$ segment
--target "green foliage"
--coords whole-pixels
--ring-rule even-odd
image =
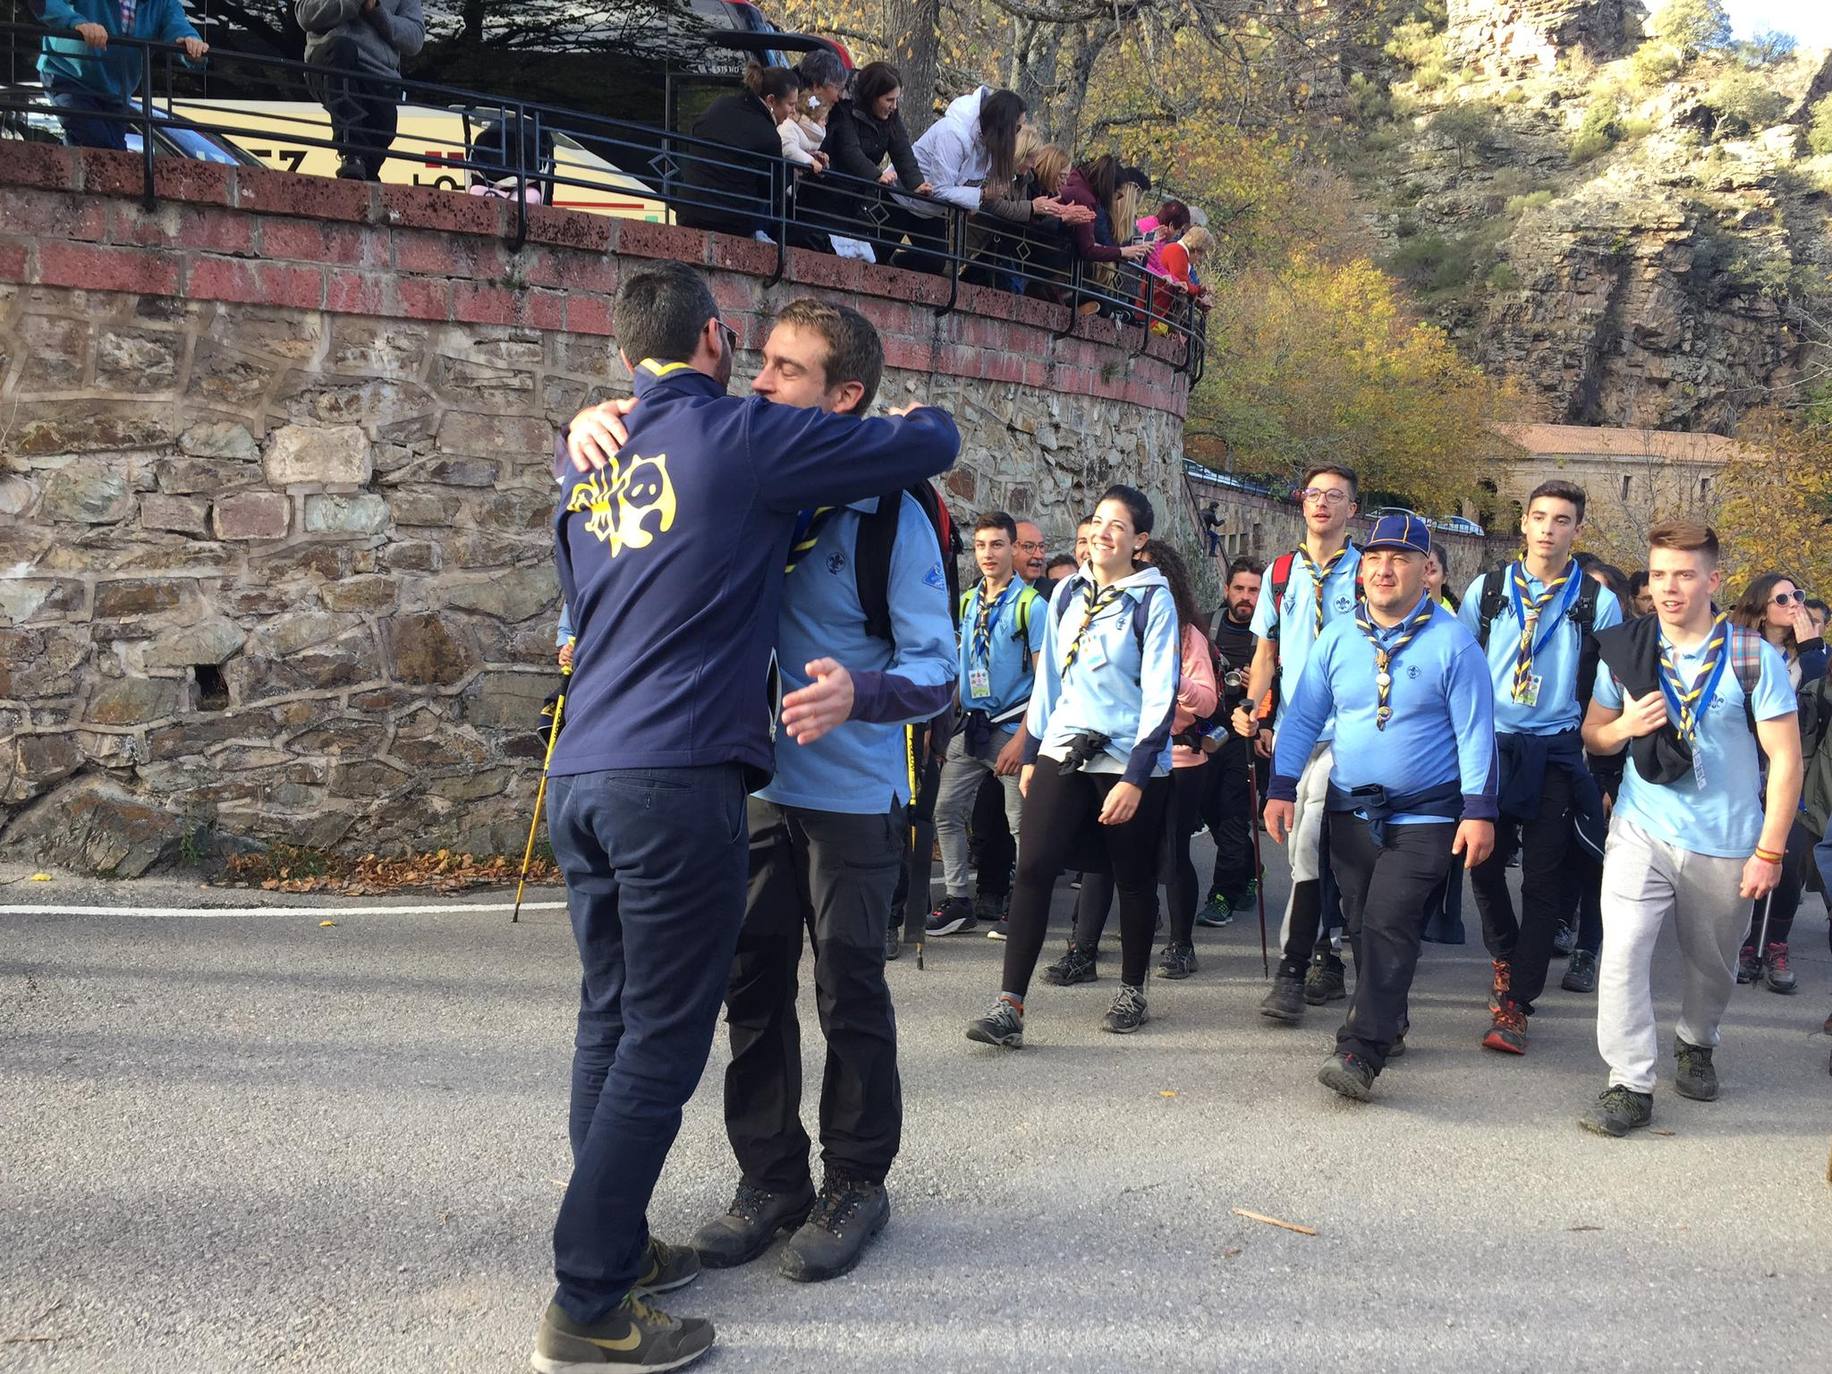
[[[1428,131],[1432,136],[1451,144],[1456,151],[1458,172],[1462,172],[1466,156],[1478,152],[1494,131],[1495,123],[1493,111],[1475,101],[1448,106],[1429,122]]]
[[[1350,123],[1366,129],[1386,122],[1393,117],[1393,103],[1389,90],[1363,73],[1357,72],[1350,76],[1346,86],[1345,114]]]
[[[1657,88],[1677,79],[1685,67],[1685,56],[1677,46],[1657,40],[1651,40],[1642,44],[1630,58],[1630,68],[1638,84],[1647,89]]]
[[[1446,49],[1446,37],[1443,24],[1420,18],[1412,18],[1395,26],[1384,48],[1386,54],[1402,64],[1415,69],[1428,64],[1435,64],[1441,67]]]
[[[1598,100],[1589,106],[1569,149],[1570,161],[1575,165],[1586,163],[1608,152],[1620,138],[1617,107],[1613,101]]]
[[[1812,105],[1808,141],[1809,146],[1816,155],[1832,155],[1832,93],[1821,98]]]
[[[1751,133],[1778,123],[1786,116],[1789,106],[1787,97],[1775,89],[1771,81],[1762,75],[1749,70],[1733,70],[1718,78],[1704,94],[1704,101],[1714,114],[1713,137]]]
[[[1523,279],[1518,271],[1510,264],[1503,262],[1496,264],[1489,272],[1485,280],[1489,289],[1501,292],[1518,290],[1523,285]]]
[[[1647,116],[1630,116],[1620,120],[1618,126],[1620,137],[1623,142],[1637,141],[1650,135],[1656,127],[1656,121]]]
[[[1771,66],[1793,57],[1799,43],[1794,35],[1770,28],[1759,31],[1747,41],[1736,45],[1737,56],[1748,66],[1757,68]]]
[[[1651,17],[1648,26],[1651,33],[1678,47],[1687,57],[1728,48],[1732,42],[1732,28],[1724,0],[1667,0],[1666,4]]]
[[[1387,270],[1411,286],[1430,295],[1438,295],[1459,290],[1470,282],[1474,274],[1474,251],[1468,241],[1446,238],[1436,233],[1416,235],[1402,242],[1385,263]]]
[[[1517,219],[1526,212],[1546,208],[1555,200],[1555,193],[1547,188],[1526,194],[1510,196],[1506,201],[1505,214],[1510,219]]]
[[[1518,83],[1507,86],[1501,91],[1498,98],[1503,105],[1519,105],[1527,100],[1527,92],[1525,86]]]

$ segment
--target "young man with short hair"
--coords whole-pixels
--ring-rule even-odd
[[[1253,780],[1248,773],[1261,765],[1251,744],[1231,729],[1220,737],[1205,766],[1203,818],[1215,843],[1216,851],[1208,897],[1195,920],[1203,926],[1221,927],[1230,923],[1234,912],[1247,910],[1255,896],[1258,882],[1250,826],[1258,822],[1252,812]],[[1255,647],[1251,626],[1261,592],[1263,567],[1257,560],[1240,556],[1229,565],[1223,602],[1209,622],[1210,638],[1225,664],[1220,721],[1226,721],[1245,696]]]
[[[1597,1046],[1610,1071],[1608,1086],[1579,1122],[1591,1132],[1618,1137],[1651,1121],[1659,1046],[1651,982],[1655,942],[1669,915],[1676,923],[1685,979],[1675,1041],[1675,1091],[1693,1100],[1714,1101],[1719,1091],[1713,1058],[1722,1014],[1735,987],[1737,956],[1748,925],[1748,902],[1774,890],[1802,788],[1802,761],[1796,698],[1780,653],[1757,633],[1731,625],[1713,602],[1721,583],[1716,532],[1702,525],[1670,521],[1651,530],[1648,578],[1655,613],[1600,634],[1601,664],[1583,730],[1584,743],[1596,755],[1630,752],[1607,836],[1601,898],[1605,934],[1598,975]]]
[[[1621,609],[1612,593],[1581,571],[1571,552],[1583,528],[1586,500],[1582,487],[1556,479],[1534,489],[1522,517],[1523,553],[1519,559],[1471,581],[1458,615],[1485,650],[1493,684],[1501,781],[1497,838],[1493,855],[1470,873],[1492,962],[1491,1021],[1481,1043],[1492,1050],[1523,1055],[1527,1045],[1527,1019],[1544,987],[1559,925],[1578,903],[1575,823],[1591,825],[1593,841],[1602,828],[1602,798],[1585,760],[1579,728],[1595,674],[1594,632],[1621,623]],[[1508,886],[1508,866],[1517,852],[1522,856],[1521,904],[1518,916]]]
[[[1302,503],[1306,539],[1293,552],[1275,561],[1272,582],[1258,599],[1251,626],[1256,639],[1245,702],[1233,714],[1235,732],[1257,743],[1267,727],[1255,709],[1277,683],[1279,705],[1273,721],[1274,735],[1295,692],[1313,646],[1331,623],[1351,617],[1356,603],[1360,554],[1347,535],[1358,508],[1358,477],[1352,468],[1322,463],[1307,470],[1297,494]],[[1268,1018],[1291,1025],[1300,1021],[1307,1001],[1318,1004],[1345,996],[1341,959],[1331,951],[1316,951],[1323,909],[1323,825],[1328,780],[1333,763],[1329,720],[1324,720],[1310,746],[1311,755],[1299,768],[1289,855],[1292,886],[1280,935],[1284,955],[1260,1011]]]
[[[1096,525],[1093,515],[1089,515],[1077,523],[1073,553],[1075,564],[1078,569],[1087,565],[1089,556],[1089,542]]]
[[[1266,814],[1267,832],[1278,842],[1293,833],[1301,770],[1312,765],[1314,742],[1333,719],[1337,746],[1325,788],[1331,852],[1357,968],[1354,994],[1334,1052],[1317,1079],[1344,1097],[1368,1101],[1374,1081],[1402,1035],[1430,897],[1459,855],[1470,869],[1480,864],[1493,848],[1496,795],[1493,694],[1484,658],[1467,629],[1425,592],[1424,567],[1431,548],[1429,530],[1415,514],[1381,516],[1363,549],[1365,601],[1327,627],[1313,647],[1279,729]]]
[[[645,1219],[654,1186],[706,1061],[746,914],[747,794],[771,780],[779,679],[774,662],[785,564],[801,510],[851,503],[944,470],[958,451],[959,433],[944,412],[918,407],[902,418],[866,420],[727,396],[734,340],[701,276],[680,263],[660,263],[625,275],[614,308],[615,336],[634,377],[635,400],[582,412],[559,440],[576,469],[556,517],[556,564],[577,635],[567,723],[551,758],[550,829],[583,969],[575,1047],[570,1128],[574,1164],[554,1232],[557,1291],[540,1324],[533,1365],[546,1373],[612,1367],[679,1368],[712,1346],[710,1323],[668,1316],[649,1297],[693,1282],[700,1264],[691,1251],[652,1240]],[[838,717],[844,693],[815,691],[787,707],[795,733]],[[842,685],[842,675],[815,663],[816,688]],[[883,902],[874,909],[868,943],[881,950]],[[874,805],[889,805],[894,785],[887,782]],[[871,687],[850,684],[855,703]]]
[[[1004,817],[1013,842],[1019,837],[1022,803],[1018,780],[1022,765],[1023,725],[1034,678],[1035,657],[1043,645],[1047,604],[1015,574],[1013,551],[1018,524],[1003,511],[982,516],[973,528],[973,550],[981,581],[962,596],[957,681],[961,720],[949,743],[937,795],[935,826],[943,860],[946,896],[929,920],[928,934],[944,937],[972,927],[991,911],[977,911],[969,888],[968,820],[985,777],[995,775],[1002,790]]]

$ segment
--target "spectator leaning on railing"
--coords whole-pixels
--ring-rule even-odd
[[[742,90],[717,98],[693,126],[692,137],[724,148],[693,145],[685,149],[688,159],[683,175],[684,190],[694,203],[677,206],[677,220],[684,226],[774,240],[777,210],[776,198],[787,193],[787,180],[777,182],[775,165],[784,159],[779,126],[794,116],[802,81],[794,69],[751,63]],[[801,226],[790,226],[790,242],[803,247],[831,248]],[[825,169],[809,165],[811,173]]]
[[[423,46],[425,33],[420,0],[297,0],[296,18],[306,33],[305,61],[325,71],[309,74],[306,85],[330,114],[333,141],[342,160],[336,175],[345,179],[377,181],[397,133],[402,60],[416,56]]]
[[[32,11],[49,29],[74,30],[78,37],[44,37],[38,67],[49,103],[57,110],[67,146],[125,150],[128,123],[144,72],[143,51],[124,45],[110,46],[110,38],[128,38],[177,44],[183,47],[188,64],[200,62],[209,49],[185,16],[179,0],[32,0]]]

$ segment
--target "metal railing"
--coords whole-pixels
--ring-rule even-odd
[[[1206,321],[1189,294],[1129,263],[1098,265],[1081,260],[1066,229],[1005,220],[884,183],[828,171],[813,175],[782,159],[653,126],[439,84],[211,48],[205,63],[260,72],[278,103],[382,95],[403,108],[428,107],[460,117],[460,138],[413,134],[413,153],[367,145],[382,161],[422,164],[488,184],[513,202],[511,247],[527,241],[529,190],[551,202],[560,188],[585,191],[615,190],[658,202],[679,224],[767,239],[776,252],[772,286],[786,276],[790,246],[830,248],[833,235],[874,246],[874,255],[945,278],[949,292],[937,315],[956,310],[963,282],[1039,297],[1066,306],[1067,322],[1057,337],[1069,337],[1084,314],[1098,314],[1139,329],[1137,351],[1148,351],[1155,335],[1169,341],[1166,358],[1195,382],[1203,370]],[[366,150],[359,135],[336,142],[322,117],[263,112],[258,115],[190,93],[198,78],[177,45],[110,36],[109,50],[133,50],[141,78],[135,102],[117,111],[82,111],[80,116],[121,126],[140,138],[145,204],[157,204],[156,147],[162,132],[195,128],[241,146],[275,142],[342,154]],[[30,117],[56,118],[61,112],[41,86],[0,87],[0,132],[29,133]],[[6,22],[2,32],[83,41],[72,33]]]

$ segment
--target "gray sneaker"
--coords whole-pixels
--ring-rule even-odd
[[[967,1038],[978,1043],[1011,1048],[1021,1048],[1023,1044],[1023,1014],[1021,1009],[1002,995],[987,1015],[970,1022],[966,1030]]]
[[[530,1366],[539,1374],[588,1374],[605,1371],[667,1371],[681,1368],[702,1357],[715,1341],[714,1327],[705,1319],[673,1317],[632,1293],[605,1320],[587,1326],[574,1321],[556,1304],[550,1304],[541,1321]]]
[[[1149,1018],[1145,997],[1142,988],[1122,983],[1109,1010],[1103,1018],[1101,1029],[1110,1033],[1127,1034],[1137,1031]]]
[[[1594,1133],[1620,1138],[1633,1129],[1647,1126],[1652,1120],[1652,1095],[1640,1093],[1620,1086],[1612,1086],[1604,1091],[1597,1100],[1578,1120],[1581,1127]]]
[[[1260,1011],[1263,1016],[1288,1024],[1296,1024],[1302,1020],[1306,1003],[1303,978],[1282,973],[1275,977],[1272,987],[1260,1005]]]
[[[1674,1051],[1676,1059],[1675,1090],[1682,1096],[1699,1101],[1713,1101],[1719,1096],[1719,1086],[1712,1060],[1713,1052],[1711,1048],[1692,1045],[1676,1037]]]

